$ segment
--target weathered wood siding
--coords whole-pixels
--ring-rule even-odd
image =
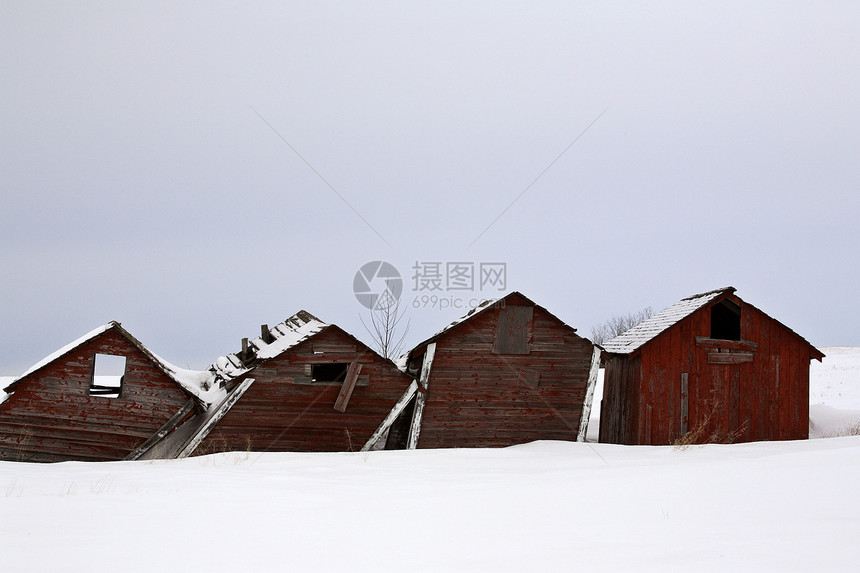
[[[120,460],[142,444],[187,403],[190,397],[145,355],[115,330],[108,330],[64,356],[21,379],[12,395],[0,407],[0,459],[38,462]],[[126,366],[121,395],[115,398],[89,395],[96,353],[126,357]]]
[[[252,385],[196,449],[195,455],[221,451],[359,451],[411,382],[411,378],[402,373],[391,363],[336,327],[332,326],[279,356],[261,364],[246,375],[255,378]],[[354,363],[361,364],[361,370],[344,411],[334,408],[344,383],[313,383],[307,372],[309,365],[317,363]]]
[[[510,297],[504,301],[507,309],[488,309],[445,333],[438,340],[430,377],[418,448],[455,447],[486,447],[505,446],[543,439],[576,440],[578,432],[593,349],[593,345],[549,313],[526,301]],[[502,328],[515,324],[529,329],[527,354],[517,340],[513,345],[503,341],[501,346],[495,346],[495,331],[500,314],[508,311]],[[512,354],[494,353],[494,348],[508,348]],[[516,309],[520,305],[529,307],[529,312]],[[524,324],[524,317],[528,317],[528,325]]]
[[[631,356],[617,355],[609,357],[604,375],[604,400],[602,404],[600,441],[631,444],[672,444],[687,431],[698,432],[698,442],[718,441],[745,442],[749,441],[803,439],[808,437],[809,363],[816,351],[803,338],[753,306],[734,296],[729,296],[741,309],[741,341],[710,340],[711,322],[710,307],[718,301],[700,309],[652,340]],[[688,389],[686,403],[689,420],[683,420],[685,401],[682,397],[682,382],[686,378]],[[637,389],[629,393],[631,384]]]
[[[604,372],[604,380],[612,380],[611,384],[604,383],[604,391],[601,404],[599,436],[599,441],[607,443],[628,444],[635,444],[635,437],[634,428],[637,422],[637,401],[640,363],[638,357],[631,359],[624,357],[613,357],[608,360]]]

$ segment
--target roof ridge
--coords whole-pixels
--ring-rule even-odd
[[[724,292],[728,291],[732,293],[736,292],[735,288],[731,286],[729,286],[693,295],[680,299],[682,301],[690,300]]]

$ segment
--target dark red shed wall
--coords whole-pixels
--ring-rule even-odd
[[[120,460],[150,437],[189,400],[189,396],[145,355],[115,330],[108,330],[64,356],[18,381],[16,390],[0,407],[0,459],[8,460],[50,462],[74,460]],[[95,354],[124,355],[127,361],[121,396],[116,398],[89,396]]]

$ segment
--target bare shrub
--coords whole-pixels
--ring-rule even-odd
[[[860,420],[851,423],[846,425],[834,432],[831,432],[820,437],[826,438],[839,437],[852,436],[856,436],[860,435]]]
[[[737,442],[742,436],[746,430],[748,423],[747,419],[742,425],[734,430],[723,433],[719,433],[714,431],[707,435],[708,426],[720,403],[716,402],[704,420],[698,424],[684,435],[677,439],[672,443],[674,448],[680,450],[684,450],[693,445],[710,444],[729,444]]]
[[[614,338],[653,316],[653,309],[649,306],[638,312],[624,315],[614,315],[609,319],[600,325],[591,328],[591,339],[594,344],[602,344]]]
[[[859,421],[847,426],[843,431],[842,435],[847,436],[856,436],[860,435],[860,421]]]

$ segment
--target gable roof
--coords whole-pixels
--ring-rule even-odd
[[[612,353],[625,354],[632,353],[685,318],[725,293],[732,294],[737,290],[730,286],[684,298],[648,319],[603,344],[604,351]]]
[[[486,300],[461,317],[453,321],[429,338],[416,345],[407,353],[406,358],[411,357],[415,351],[437,340],[456,328],[480,315],[489,309],[504,307],[505,302],[510,298],[514,297],[518,297],[550,316],[575,333],[576,329],[567,324],[556,316],[521,293],[517,291],[513,291],[498,299]]]
[[[188,394],[205,405],[217,400],[217,389],[212,388],[210,372],[204,371],[197,371],[178,368],[158,356],[152,352],[126,330],[116,321],[112,321],[93,330],[42,359],[12,381],[5,389],[5,393],[12,394],[23,379],[66,355],[108,331],[115,331],[128,341],[135,348],[143,354],[162,372]]]

